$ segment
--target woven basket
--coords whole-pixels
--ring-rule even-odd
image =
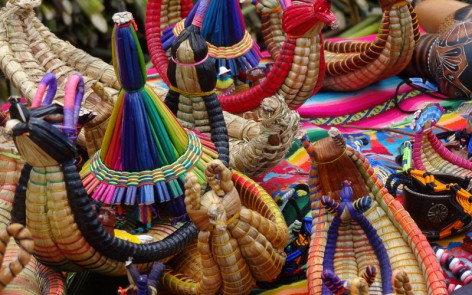
[[[341,91],[350,91],[360,89],[378,81],[398,74],[408,65],[411,59],[414,49],[419,38],[419,28],[417,19],[412,6],[406,2],[399,2],[392,5],[387,5],[394,2],[381,0],[380,4],[383,9],[383,16],[378,35],[373,42],[361,41],[345,41],[341,42],[331,41],[324,42],[326,65],[326,74],[323,80],[323,89]]]
[[[312,160],[309,183],[312,202],[312,210],[313,222],[307,274],[310,294],[319,294],[328,288],[323,285],[323,280],[340,288],[344,288],[336,279],[351,281],[353,289],[359,287],[359,283],[370,285],[369,294],[389,293],[401,285],[417,294],[447,294],[445,281],[433,251],[426,239],[407,212],[387,191],[366,158],[357,151],[345,145],[341,135],[335,131],[330,131],[331,138],[326,138],[312,144],[304,136],[303,143]],[[340,190],[342,180],[347,180],[352,183],[353,198],[362,198],[354,201],[353,206],[360,215],[356,215],[362,223],[335,213],[340,207],[332,207],[337,203],[329,203],[335,201],[342,206],[348,204],[347,200],[341,201],[339,197],[345,197],[346,187]],[[372,275],[371,266],[376,268],[377,276]],[[340,233],[334,239],[333,232]],[[352,217],[354,211],[349,211]],[[330,199],[321,195],[328,195]],[[341,222],[337,219],[341,216]]]
[[[286,224],[278,207],[271,197],[260,187],[250,179],[238,172],[231,173],[228,169],[219,170],[222,164],[215,166],[215,162],[208,166],[208,171],[216,167],[221,183],[217,184],[213,183],[212,175],[207,176],[213,190],[200,198],[198,188],[196,193],[189,192],[186,196],[187,209],[191,218],[201,230],[197,244],[188,248],[180,255],[168,263],[172,269],[165,272],[163,279],[163,286],[173,292],[179,294],[249,294],[255,285],[255,281],[271,281],[281,272],[285,259],[285,254],[283,250],[288,237]],[[189,187],[194,187],[195,181],[192,176],[187,176],[187,183]],[[215,204],[217,209],[213,211]],[[223,192],[219,197],[219,192]]]

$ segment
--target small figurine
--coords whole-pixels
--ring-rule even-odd
[[[165,266],[162,262],[155,262],[152,267],[149,275],[143,274],[140,273],[137,268],[132,262],[133,258],[129,257],[125,264],[127,271],[128,278],[130,285],[126,288],[119,287],[118,294],[121,295],[131,295],[135,294],[140,295],[157,295],[157,287],[158,283],[162,276]]]
[[[233,80],[232,76],[227,74],[231,71],[224,66],[219,67],[219,72],[217,77],[216,90],[217,95],[228,95],[232,93],[235,89],[234,81]]]

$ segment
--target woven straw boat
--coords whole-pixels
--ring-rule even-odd
[[[188,174],[186,178],[187,191],[186,198],[187,211],[190,217],[200,230],[197,243],[190,246],[167,264],[172,268],[165,272],[162,283],[165,288],[177,294],[249,294],[257,281],[270,281],[276,278],[282,269],[285,261],[285,254],[283,250],[288,238],[288,230],[282,215],[278,207],[271,197],[259,186],[249,178],[238,172],[231,172],[218,161],[208,164],[206,175],[213,190],[200,197],[200,190],[196,185],[195,176]],[[217,173],[220,180],[214,178]]]
[[[472,177],[472,163],[467,159],[465,159],[455,154],[446,148],[433,132],[432,127],[437,123],[444,111],[444,109],[438,105],[427,105],[416,113],[414,124],[415,135],[413,147],[412,160],[413,167],[433,173],[438,173],[450,174],[461,177]]]
[[[383,15],[378,35],[373,42],[361,41],[328,41],[324,42],[326,66],[326,72],[323,81],[323,89],[341,91],[348,91],[360,89],[378,81],[398,74],[408,65],[412,57],[413,51],[420,36],[418,22],[412,6],[407,1],[387,0],[378,0],[383,11]]]
[[[366,158],[357,151],[346,145],[338,130],[333,128],[330,132],[330,136],[311,145],[306,136],[301,140],[312,160],[309,182],[313,221],[307,273],[309,294],[328,294],[342,292],[347,288],[360,294],[421,294],[447,294],[445,280],[433,251],[426,239],[407,212],[386,190]]]
[[[271,49],[277,57],[274,66],[265,79],[258,85],[238,94],[223,96],[219,97],[222,109],[231,113],[239,114],[249,112],[254,112],[264,98],[277,94],[283,96],[290,109],[296,109],[306,101],[319,88],[323,70],[323,65],[320,53],[320,39],[319,34],[325,23],[330,24],[334,21],[334,17],[329,10],[331,4],[322,0],[311,3],[296,2],[285,10],[282,25],[284,31],[288,37],[283,41],[283,45],[270,45]],[[160,74],[169,85],[170,83],[167,77],[168,60],[162,46],[161,39],[163,27],[160,20],[168,13],[167,3],[160,0],[150,0],[148,4],[146,26],[146,33],[149,51],[151,55],[153,63]],[[258,8],[265,14],[265,18],[280,18],[282,9],[278,1],[259,1]],[[278,33],[274,33],[270,42],[274,43],[277,38]],[[178,23],[175,28],[179,32]],[[199,2],[205,4],[205,0]]]

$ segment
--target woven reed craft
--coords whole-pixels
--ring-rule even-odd
[[[414,168],[427,171],[433,173],[439,173],[450,174],[461,177],[472,177],[472,163],[469,161],[453,153],[448,149],[442,143],[433,132],[432,127],[437,123],[444,112],[443,108],[436,104],[426,105],[415,113],[415,119],[413,123],[413,127],[415,134],[412,156],[412,163]]]
[[[59,108],[55,105],[42,105],[29,111],[16,99],[11,99],[10,118],[6,125],[7,131],[12,134],[19,152],[25,162],[15,194],[12,212],[12,221],[25,225],[30,229],[35,240],[34,254],[38,261],[60,271],[78,271],[91,270],[111,275],[121,275],[125,274],[124,261],[132,255],[142,271],[146,271],[156,259],[163,259],[177,252],[193,239],[192,226],[183,226],[179,228],[166,226],[150,229],[150,233],[155,231],[153,242],[148,244],[133,242],[114,236],[104,229],[82,183],[74,162],[77,151],[74,143],[77,136],[77,123],[84,85],[80,76],[72,75],[66,85],[65,106]],[[57,121],[58,114],[62,116],[63,120]]]
[[[309,294],[341,294],[349,290],[358,294],[447,294],[445,281],[433,251],[426,239],[402,205],[391,196],[376,175],[374,170],[364,156],[346,144],[342,136],[337,129],[333,128],[329,131],[330,136],[312,144],[305,135],[302,142],[312,161],[309,181],[313,220],[307,272]]]
[[[116,77],[112,66],[97,58],[93,57],[69,43],[58,38],[37,18],[33,9],[41,4],[41,0],[9,0],[4,8],[0,8],[0,17],[3,21],[0,25],[0,69],[19,91],[21,95],[31,102],[38,87],[46,87],[39,84],[45,73],[55,73],[59,84],[58,92],[53,96],[56,101],[62,103],[64,95],[63,89],[68,76],[74,73],[80,73],[84,78],[85,89],[83,107],[94,112],[96,116],[92,121],[87,123],[84,129],[84,133],[79,136],[79,142],[92,154],[99,149],[113,105],[113,101],[117,98],[118,91],[120,86]],[[165,96],[165,90],[153,86],[161,98]],[[93,90],[94,86],[97,91]]]
[[[192,173],[188,173],[186,177],[186,203],[188,215],[200,230],[197,243],[193,244],[175,258],[169,262],[170,269],[165,271],[162,282],[163,286],[174,293],[181,294],[249,294],[255,285],[255,281],[270,281],[276,278],[282,269],[286,256],[283,250],[288,240],[288,230],[282,215],[277,205],[269,195],[259,186],[249,178],[238,172],[232,172],[224,166],[221,161],[215,160],[207,166],[205,173],[212,190],[201,196],[200,189],[196,176]]]
[[[265,39],[270,44],[269,48],[275,59],[275,64],[264,80],[258,85],[240,93],[219,97],[222,109],[229,112],[238,114],[247,112],[258,113],[253,111],[260,105],[262,100],[277,93],[283,97],[290,108],[295,109],[316,92],[320,86],[323,70],[323,59],[320,52],[320,33],[325,23],[330,24],[335,20],[334,16],[330,11],[330,5],[327,1],[321,0],[310,3],[295,2],[282,13],[282,8],[279,2],[274,0],[258,2],[257,7],[263,13]],[[162,32],[161,18],[167,14],[167,3],[160,0],[150,0],[147,9],[146,34],[149,50],[154,65],[166,83],[170,85],[167,75],[168,61],[163,49],[164,45],[161,40]],[[202,28],[202,35],[206,32],[204,27],[205,23],[204,13],[210,9],[224,9],[223,3],[220,7],[213,7],[224,2],[200,0],[189,15],[194,18],[188,18],[175,26],[174,30],[179,33],[184,27],[197,26]],[[225,37],[232,34],[224,29]],[[287,36],[283,41],[282,28]],[[209,52],[211,56],[211,43]],[[219,13],[227,13],[225,10]],[[210,37],[206,36],[207,42]],[[221,66],[226,64],[216,64]]]
[[[14,142],[4,131],[3,127],[0,127],[0,226],[0,231],[5,231],[10,224],[12,205],[14,198],[15,190],[19,180],[21,170],[24,164],[17,152]],[[58,295],[65,294],[65,284],[64,279],[61,274],[42,265],[32,256],[23,270],[2,290],[1,294],[13,294],[17,295],[24,294],[32,295],[43,294],[53,294]],[[10,263],[17,259],[18,246],[13,239],[10,239],[3,257],[4,264]]]
[[[198,26],[190,26],[181,32],[181,33],[174,41],[171,50],[171,57],[167,72],[167,76],[170,82],[170,89],[165,99],[166,104],[182,123],[183,126],[189,129],[193,129],[203,134],[208,136],[215,145],[219,155],[219,159],[224,162],[227,167],[229,163],[229,150],[228,135],[221,107],[215,92],[216,80],[216,75],[214,63],[209,57],[207,43],[200,33]]]
[[[470,178],[465,179],[448,174],[434,174],[424,171],[411,168],[401,173],[393,174],[389,177],[386,183],[386,187],[392,195],[396,195],[398,187],[402,184],[402,198],[405,208],[410,214],[418,226],[429,240],[435,240],[461,233],[469,229],[472,224],[472,195],[470,192]]]
[[[350,91],[360,89],[380,80],[394,76],[401,72],[409,63],[412,57],[413,51],[420,36],[417,18],[412,6],[409,1],[387,0],[379,0],[383,13],[378,35],[373,42],[347,40],[343,41],[328,41],[324,42],[326,66],[326,74],[323,80],[323,90]]]
[[[419,40],[418,45],[414,50],[411,62],[405,70],[403,74],[412,77],[422,77],[437,84],[440,92],[446,95],[450,98],[458,98],[463,99],[471,96],[472,90],[469,84],[470,77],[468,66],[470,61],[472,61],[472,54],[469,49],[470,45],[470,37],[468,28],[472,19],[472,4],[459,9],[445,18],[444,22],[440,25],[437,33],[426,33],[422,34]],[[440,5],[438,2],[431,5]],[[426,16],[432,18],[436,16]]]
[[[276,95],[264,99],[261,104],[259,118],[261,122],[256,122],[252,120],[246,120],[238,116],[227,113],[225,118],[230,138],[230,167],[235,169],[250,177],[255,177],[275,167],[282,159],[291,147],[296,135],[297,135],[300,118],[297,112],[289,109],[287,105],[281,96]]]

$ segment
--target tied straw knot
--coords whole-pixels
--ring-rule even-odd
[[[9,0],[7,4],[7,6],[13,6],[23,10],[32,10],[37,7],[39,7],[42,1],[40,0]]]

